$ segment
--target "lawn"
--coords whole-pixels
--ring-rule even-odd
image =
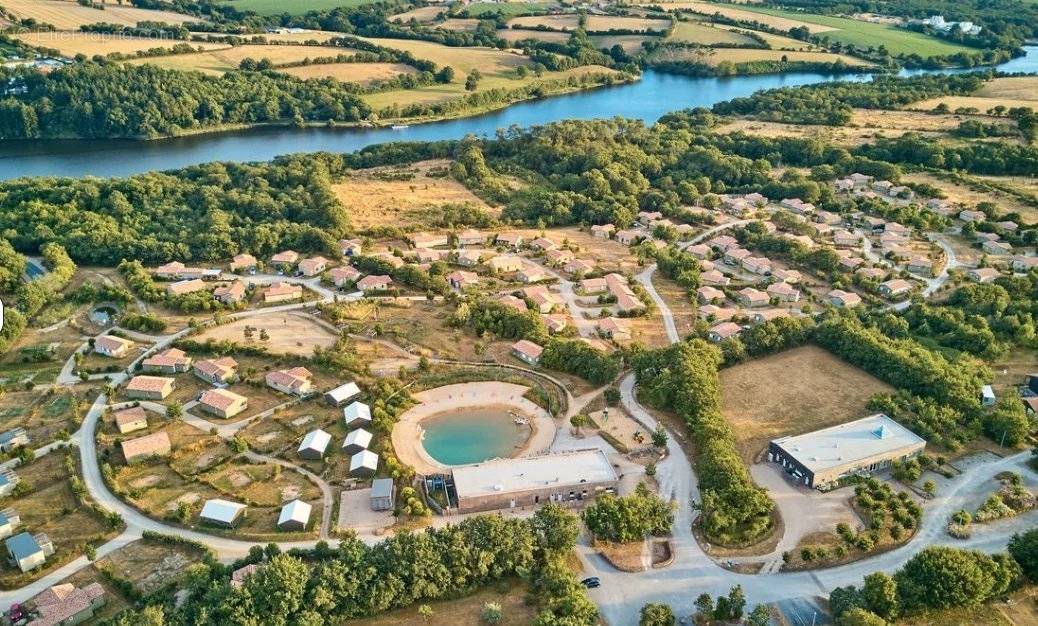
[[[281,0],[227,0],[233,7],[241,11],[251,11],[261,15],[278,15],[286,13],[293,15],[302,15],[311,11],[323,11],[343,7],[353,8],[372,3],[376,0],[304,0],[300,2],[285,2]]]
[[[867,416],[866,403],[873,394],[894,390],[890,386],[816,346],[805,346],[721,370],[722,410],[736,434],[740,456],[749,464],[771,439],[782,436],[801,434]]]
[[[690,43],[695,43],[703,45],[730,44],[738,45],[745,44],[756,44],[754,40],[744,35],[699,22],[685,21],[679,21],[675,25],[671,35],[667,41]]]

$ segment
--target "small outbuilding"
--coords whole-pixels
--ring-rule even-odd
[[[369,447],[373,438],[372,433],[362,428],[359,428],[349,432],[344,441],[342,448],[344,453],[352,455],[363,450],[367,450]]]
[[[334,406],[340,406],[355,399],[360,396],[362,392],[356,383],[352,381],[341,385],[327,392],[324,396],[325,400],[330,404]]]
[[[54,549],[52,544],[45,534],[32,535],[28,532],[22,532],[9,538],[5,542],[5,546],[9,554],[11,563],[16,566],[23,572],[28,572],[43,564],[48,556],[54,553]]]
[[[317,429],[306,434],[303,439],[297,451],[299,456],[304,459],[313,460],[320,460],[324,455],[331,440],[331,435],[327,432],[321,429]]]
[[[10,452],[16,448],[28,445],[30,441],[26,429],[22,427],[17,427],[0,433],[0,452]]]
[[[374,475],[378,468],[379,456],[373,452],[366,450],[362,450],[351,457],[349,474],[356,477],[369,477]]]
[[[206,501],[200,514],[200,518],[202,522],[227,528],[234,528],[246,514],[247,509],[246,505],[221,499],[212,499]]]
[[[371,416],[370,407],[366,404],[359,402],[354,402],[344,408],[344,420],[347,427],[363,426],[371,423]]]
[[[283,506],[281,510],[277,524],[278,530],[291,531],[305,531],[308,524],[312,510],[311,505],[299,499],[295,499]]]
[[[987,407],[994,406],[997,400],[992,385],[983,385],[981,392],[981,401],[983,406]]]
[[[140,405],[114,412],[114,416],[115,424],[121,435],[140,430],[148,428],[147,416],[144,409]]]
[[[393,510],[395,501],[395,484],[392,478],[382,478],[373,481],[370,496],[370,505],[372,510],[377,511]]]

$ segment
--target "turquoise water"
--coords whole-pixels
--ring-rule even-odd
[[[476,408],[435,417],[421,422],[424,430],[423,446],[433,459],[447,465],[458,465],[478,462],[494,458],[511,456],[529,439],[530,427],[515,425],[506,408]]]

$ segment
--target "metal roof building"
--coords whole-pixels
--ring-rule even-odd
[[[369,499],[372,510],[378,511],[391,510],[394,508],[395,493],[395,484],[392,478],[382,478],[373,481]]]
[[[807,486],[826,487],[835,484],[842,478],[856,474],[867,473],[889,467],[892,461],[903,461],[918,455],[925,448],[927,442],[883,413],[801,435],[785,437],[773,440],[769,443],[768,460],[782,464],[790,475]]]
[[[349,432],[344,441],[342,448],[348,454],[353,454],[368,449],[373,438],[373,434],[363,428],[359,428]]]
[[[348,382],[329,391],[324,396],[327,401],[335,406],[339,406],[360,396],[362,392],[355,382]]]
[[[281,510],[277,524],[278,528],[282,530],[302,531],[306,529],[312,510],[311,505],[299,499],[295,499],[283,506]]]
[[[363,450],[351,456],[350,467],[350,474],[356,476],[371,476],[377,471],[379,459],[378,455],[368,450]]]
[[[331,435],[327,432],[321,429],[317,429],[308,433],[303,439],[297,451],[301,458],[312,460],[318,460],[322,458],[331,440]]]
[[[344,408],[344,418],[345,424],[349,427],[367,424],[371,422],[371,416],[370,407],[366,404],[359,402],[354,402]]]
[[[246,505],[219,499],[212,499],[205,502],[200,515],[201,520],[205,522],[230,528],[234,527],[246,513]]]

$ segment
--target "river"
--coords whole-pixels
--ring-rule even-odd
[[[871,75],[836,75],[820,73],[797,73],[719,78],[689,77],[646,70],[637,82],[518,103],[488,114],[416,125],[398,130],[387,128],[296,128],[286,127],[262,128],[142,142],[129,140],[56,140],[0,142],[0,180],[26,176],[125,176],[152,170],[166,170],[213,161],[265,161],[282,154],[319,151],[350,152],[371,145],[396,141],[429,141],[461,138],[468,134],[491,135],[498,129],[513,126],[526,127],[560,120],[623,117],[641,119],[650,124],[668,112],[697,106],[708,107],[718,102],[752,94],[758,90],[842,80],[871,80]],[[1038,45],[1026,47],[1027,55],[997,67],[1005,72],[1038,72]],[[903,74],[925,73],[917,70]]]

